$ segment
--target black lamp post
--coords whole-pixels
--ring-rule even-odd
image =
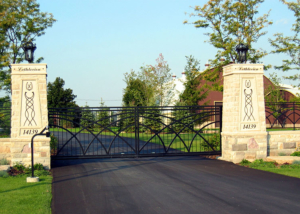
[[[244,43],[241,43],[236,46],[236,50],[238,54],[237,62],[238,61],[240,63],[246,63],[247,61],[247,51],[249,50],[248,46],[243,44]]]
[[[28,42],[24,44],[23,47],[22,47],[25,53],[25,61],[26,59],[29,63],[33,63],[34,59],[34,52],[36,49],[36,45],[31,42]]]

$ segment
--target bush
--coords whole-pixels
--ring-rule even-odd
[[[252,163],[251,162],[245,159],[243,159],[240,163],[240,165],[244,166],[248,166]]]
[[[0,177],[7,178],[9,175],[6,171],[0,171]]]
[[[44,168],[42,164],[41,163],[37,163],[35,164],[34,165],[34,170],[44,170]]]
[[[286,156],[286,153],[282,152],[280,152],[279,151],[278,156]]]
[[[250,164],[250,167],[255,167],[253,168],[257,167],[261,167],[274,168],[278,165],[278,163],[274,161],[272,162],[266,162],[262,160],[264,159],[258,159],[256,160]]]
[[[26,168],[21,162],[17,162],[13,167],[13,169],[15,169],[19,171],[25,171],[25,167]]]
[[[295,165],[300,165],[300,160],[294,160],[292,164]]]
[[[50,145],[51,155],[55,155],[57,151],[57,147],[58,141],[56,137],[52,134],[50,136]]]
[[[0,165],[10,165],[10,163],[6,158],[5,160],[4,158],[0,160]]]
[[[299,156],[300,158],[300,151],[296,151],[294,152],[289,156]]]

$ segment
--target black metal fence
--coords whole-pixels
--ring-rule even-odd
[[[269,130],[275,129],[296,130],[300,130],[300,103],[296,102],[277,103],[273,102],[267,102],[265,106],[266,119],[266,123],[267,129],[271,129]]]
[[[51,141],[51,148],[52,156],[57,158],[66,157],[101,157],[109,156],[113,157],[128,156],[144,156],[198,154],[220,154],[221,152],[222,107],[216,106],[186,106],[176,107],[172,107],[104,107],[88,108],[84,107],[80,108],[49,108],[49,122],[50,130],[53,135]]]

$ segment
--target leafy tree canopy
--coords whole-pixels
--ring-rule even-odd
[[[274,34],[275,38],[276,39],[271,39],[269,40],[271,44],[274,48],[275,50],[272,51],[272,53],[283,53],[288,55],[290,59],[286,59],[282,61],[282,65],[278,66],[275,66],[275,69],[279,69],[283,71],[298,70],[300,70],[300,35],[299,37],[300,29],[300,0],[292,1],[293,2],[288,2],[284,0],[281,0],[294,14],[296,21],[293,25],[292,29],[291,30],[294,35],[290,36],[285,36],[281,33]],[[295,81],[300,81],[300,77],[299,73],[294,75],[284,77],[288,79]],[[300,83],[298,83],[293,86],[295,86],[300,87]]]
[[[170,69],[162,54],[156,59],[157,64],[153,66],[154,65],[147,65],[141,67],[139,72],[131,71],[131,73],[125,73],[125,80],[127,86],[124,90],[123,101],[125,105],[129,105],[129,104],[137,106],[137,105],[148,106],[160,105],[160,106],[169,104],[174,93],[174,88],[175,86],[172,80],[172,76],[170,72]]]
[[[123,98],[123,102],[125,106],[142,106],[146,104],[146,99],[147,93],[146,89],[147,87],[145,82],[141,80],[137,77],[136,76],[134,72],[129,73],[131,74],[125,74],[125,81],[127,85],[127,86],[124,90]]]
[[[186,56],[187,61],[187,65],[185,67],[186,82],[184,82],[185,89],[184,90],[180,96],[180,100],[184,102],[185,104],[190,106],[197,105],[198,105],[198,101],[200,101],[206,98],[208,94],[209,88],[209,86],[205,84],[201,85],[202,76],[201,76],[199,71],[200,69],[200,65],[199,67],[200,62],[192,56]]]
[[[236,61],[237,55],[235,48],[239,43],[243,43],[249,46],[248,59],[251,63],[256,63],[268,53],[263,50],[254,48],[253,44],[258,41],[259,38],[267,33],[265,29],[267,26],[272,24],[272,22],[268,20],[269,12],[261,16],[258,16],[258,6],[265,1],[263,0],[208,0],[208,2],[202,6],[194,6],[194,13],[189,13],[190,17],[195,17],[199,19],[191,23],[197,28],[205,29],[209,29],[205,35],[209,36],[208,42],[214,46],[218,51],[214,60],[210,60],[210,66],[216,69],[210,70],[213,72],[206,72],[204,77],[209,80],[214,81],[218,78],[218,74],[221,70],[222,65]],[[226,60],[223,62],[220,60],[222,59]],[[183,22],[188,24],[188,21]]]
[[[22,48],[24,44],[30,41],[34,41],[38,37],[45,34],[45,30],[49,27],[51,27],[56,20],[54,19],[51,13],[40,12],[39,5],[35,0],[1,0],[0,3],[0,88],[9,92],[11,89],[11,82],[9,64],[19,63],[23,61],[24,55]],[[39,63],[43,58],[41,57],[35,62]]]
[[[68,89],[64,89],[65,82],[62,78],[58,77],[57,77],[53,83],[49,82],[47,86],[47,91],[48,107],[53,108],[71,107],[75,107],[77,106],[74,100],[77,96],[73,94],[73,90],[69,88]]]

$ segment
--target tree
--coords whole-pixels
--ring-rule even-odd
[[[170,69],[162,54],[156,59],[157,64],[153,66],[151,65],[142,66],[139,72],[131,71],[131,73],[125,73],[125,80],[127,86],[124,90],[123,101],[126,106],[151,106],[160,105],[160,106],[169,104],[174,93],[174,88],[175,86],[171,76]]]
[[[191,116],[190,110],[186,106],[185,108],[186,104],[185,102],[180,102],[180,101],[175,104],[175,107],[172,112],[172,115],[175,121],[172,127],[175,130],[173,131],[180,132],[178,131],[185,132],[192,132],[190,131],[194,129],[194,121],[193,123],[194,117]]]
[[[62,78],[58,77],[57,77],[53,83],[49,82],[47,86],[47,91],[48,107],[53,108],[73,107],[75,107],[77,106],[74,100],[77,96],[73,94],[73,90],[69,88],[68,89],[64,89],[65,82]]]
[[[259,17],[257,16],[259,4],[263,3],[265,0],[210,0],[202,6],[195,6],[194,9],[195,13],[188,14],[192,17],[201,18],[191,23],[197,28],[205,29],[210,28],[210,30],[205,35],[209,36],[208,42],[214,46],[218,50],[214,60],[210,60],[211,67],[207,70],[211,72],[205,72],[204,76],[207,80],[214,81],[218,79],[219,74],[222,70],[222,66],[235,61],[237,57],[237,54],[235,48],[239,43],[243,43],[249,46],[248,59],[251,63],[256,63],[268,53],[265,51],[254,48],[253,43],[257,42],[259,38],[268,32],[263,31],[267,26],[272,24],[272,22],[268,21],[269,12]],[[220,60],[222,59],[226,60],[223,62]],[[210,70],[212,66],[214,69]],[[188,23],[186,20],[184,23]]]
[[[44,35],[47,28],[52,26],[55,21],[56,21],[51,13],[40,12],[39,5],[35,0],[1,0],[0,9],[0,89],[3,89],[9,92],[11,90],[10,77],[11,72],[8,66],[13,63],[19,63],[23,61],[24,54],[22,50],[23,45],[28,42],[33,41],[38,37]],[[39,58],[36,62],[38,63],[44,58]]]
[[[160,106],[166,106],[170,104],[171,99],[174,94],[174,90],[175,86],[172,80],[172,76],[170,72],[171,70],[168,65],[166,60],[165,62],[162,54],[159,54],[159,56],[156,60],[157,64],[154,66],[149,66],[151,71],[153,72],[153,76],[155,85],[156,97],[157,101]]]
[[[89,129],[93,129],[94,127],[94,121],[95,117],[93,113],[90,109],[88,105],[85,105],[84,108],[81,109],[82,113],[81,122],[80,121],[81,126],[83,126],[85,128]]]
[[[272,82],[273,84],[270,85],[266,88],[265,93],[265,102],[286,102],[286,100],[284,100],[283,92],[280,85],[282,81],[281,78],[279,78],[275,72],[270,74],[269,78]]]
[[[127,85],[125,89],[124,90],[123,98],[123,102],[125,106],[141,106],[146,105],[146,96],[147,96],[149,92],[146,91],[147,87],[145,82],[139,79],[134,72],[130,72],[132,73],[126,73],[124,82],[125,81]]]
[[[101,97],[100,107],[99,111],[98,111],[96,116],[97,122],[97,127],[98,127],[102,130],[103,128],[108,126],[110,124],[109,109],[110,108],[107,108],[104,102]]]
[[[141,130],[147,133],[156,132],[160,130],[162,126],[162,121],[160,108],[150,107],[152,108],[147,108],[143,114],[143,120],[142,124],[145,126],[141,126]]]
[[[287,54],[290,58],[291,59],[286,59],[282,61],[282,65],[278,66],[275,66],[275,69],[278,69],[284,71],[296,70],[300,70],[300,35],[299,37],[300,29],[300,0],[297,0],[292,2],[288,2],[284,0],[280,0],[292,11],[293,11],[295,18],[296,16],[296,21],[293,25],[293,27],[291,30],[294,35],[292,36],[285,36],[281,33],[274,34],[275,38],[274,40],[270,39],[269,40],[271,44],[271,45],[276,49],[271,52],[274,53],[282,53]],[[284,78],[295,81],[299,81],[300,79],[300,75],[298,74],[288,76]],[[300,83],[297,84],[293,86],[295,86],[300,87]]]
[[[198,105],[198,102],[206,98],[208,94],[209,88],[208,90],[209,86],[206,84],[202,84],[201,86],[201,81],[202,77],[200,74],[199,69],[200,71],[200,67],[199,64],[201,63],[192,56],[186,56],[187,61],[187,65],[185,67],[186,82],[184,82],[185,89],[184,90],[180,95],[180,100],[186,104],[187,105],[191,106]]]

